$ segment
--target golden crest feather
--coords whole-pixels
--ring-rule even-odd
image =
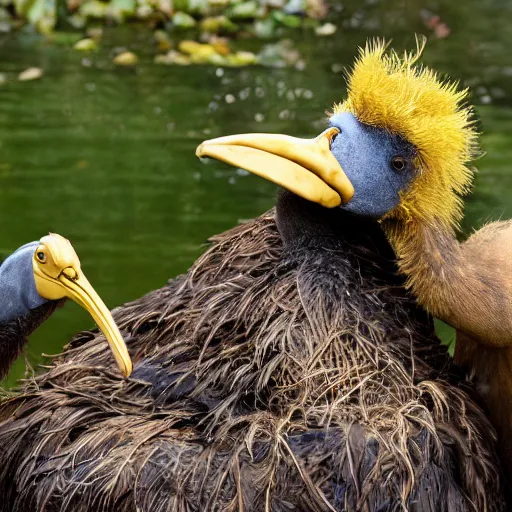
[[[408,220],[413,216],[428,222],[435,219],[447,226],[456,227],[462,215],[462,196],[469,191],[474,172],[469,164],[478,154],[477,132],[474,126],[472,109],[464,104],[468,89],[458,90],[458,84],[440,79],[436,72],[417,63],[426,44],[424,40],[417,40],[417,51],[409,53],[405,52],[402,58],[382,41],[376,40],[363,47],[348,78],[348,97],[344,102],[334,106],[334,113],[350,112],[362,123],[382,128],[400,135],[417,149],[416,166],[419,172],[409,188],[402,193],[401,203],[387,216]]]

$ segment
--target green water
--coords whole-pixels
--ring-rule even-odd
[[[428,34],[419,13],[425,7],[440,14],[453,30],[446,40],[430,40],[425,53],[425,62],[471,86],[483,134],[482,143],[487,155],[478,162],[479,171],[474,194],[468,201],[464,229],[468,231],[492,219],[512,217],[512,60],[509,43],[512,39],[512,12],[509,2],[473,0],[456,7],[452,1],[428,2],[348,2],[338,17],[339,29],[335,37],[319,39],[307,34],[297,34],[295,40],[307,63],[305,71],[252,68],[219,70],[212,67],[166,67],[153,64],[153,45],[149,31],[128,27],[107,29],[101,51],[88,57],[67,47],[48,43],[29,32],[0,35],[0,72],[7,73],[8,83],[0,88],[0,254],[4,257],[20,245],[54,230],[72,240],[88,278],[111,308],[163,285],[169,278],[186,271],[201,251],[208,237],[272,207],[276,191],[274,185],[218,163],[202,165],[194,156],[195,147],[204,139],[236,132],[265,131],[312,137],[324,127],[324,112],[344,96],[343,76],[338,69],[351,63],[357,46],[374,36],[392,37],[395,48],[413,47],[415,32]],[[75,332],[91,326],[91,319],[78,306],[69,303],[33,335],[26,353],[32,365],[41,361],[41,353],[56,353]],[[117,69],[110,63],[115,46],[125,46],[142,56],[137,70]],[[42,66],[46,75],[39,81],[19,83],[14,80],[17,73],[30,66]],[[25,359],[20,359],[5,384],[9,385],[24,374]],[[226,95],[233,95],[235,102],[226,102]],[[256,49],[260,43],[246,43]]]

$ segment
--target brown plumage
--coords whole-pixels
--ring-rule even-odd
[[[400,263],[401,268],[410,278],[411,289],[421,304],[434,314],[457,329],[457,339],[454,362],[468,369],[485,401],[486,407],[499,436],[499,452],[505,473],[508,502],[512,504],[512,221],[490,223],[475,233],[464,243],[460,244],[452,233],[446,233],[441,229],[429,229],[425,226],[408,230],[409,244]]]
[[[434,333],[431,320],[407,295],[395,269],[394,256],[378,224],[337,210],[327,210],[286,193],[278,201],[276,220],[273,211],[212,239],[212,246],[193,266],[189,272],[146,296],[116,310],[114,315],[128,342],[136,367],[129,381],[119,377],[100,334],[92,331],[80,334],[42,376],[28,382],[0,407],[0,511],[93,511],[140,512],[187,511],[337,511],[492,512],[502,510],[492,428],[451,367],[449,358]]]

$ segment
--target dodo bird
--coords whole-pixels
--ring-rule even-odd
[[[124,341],[109,311],[82,272],[79,259],[70,242],[61,236],[53,233],[35,242],[25,244],[8,257],[0,266],[0,378],[4,377],[28,341],[28,336],[44,322],[66,298],[70,298],[87,310],[104,333],[117,363],[123,375],[129,376],[132,368],[131,361]]]
[[[469,164],[479,153],[472,109],[463,104],[468,90],[457,91],[454,84],[440,81],[432,71],[416,64],[423,48],[401,60],[395,53],[385,54],[385,45],[379,43],[363,52],[350,77],[348,98],[334,109],[327,134],[330,144],[320,145],[321,137],[314,142],[267,134],[247,134],[208,141],[199,148],[198,156],[212,156],[247,169],[289,187],[301,196],[328,207],[335,207],[344,202],[342,209],[379,220],[398,258],[399,269],[407,278],[406,285],[428,311],[457,329],[455,362],[470,369],[499,435],[499,452],[507,478],[512,508],[512,221],[494,222],[477,231],[464,243],[459,243],[456,236],[462,214],[461,196],[469,190],[474,172]]]
[[[443,206],[456,216],[467,173],[465,163],[469,155],[467,113],[459,107],[460,94],[428,70],[414,71],[412,56],[399,57],[376,42],[364,49],[349,79],[348,100],[335,110],[330,127],[316,139],[305,141],[288,137],[261,135],[237,136],[207,141],[198,148],[197,155],[219,158],[283,184],[275,209],[210,240],[212,244],[184,276],[113,312],[136,365],[130,379],[122,379],[113,369],[100,332],[79,334],[46,372],[23,384],[14,396],[0,404],[0,510],[59,512],[330,511],[496,512],[504,510],[494,430],[480,406],[476,392],[457,369],[435,335],[431,318],[408,291],[386,234],[396,233],[395,247],[409,247],[397,224],[416,215],[430,226]],[[387,215],[390,228],[374,219]],[[449,228],[454,221],[446,215],[440,219]]]

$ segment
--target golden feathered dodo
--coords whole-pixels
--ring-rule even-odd
[[[505,472],[512,506],[512,221],[493,222],[478,231],[461,245],[455,236],[462,216],[462,196],[469,191],[474,172],[470,164],[479,154],[472,109],[463,103],[469,91],[457,89],[455,84],[440,81],[434,72],[417,64],[422,49],[401,59],[394,53],[385,54],[385,45],[377,43],[363,51],[350,76],[348,99],[335,107],[330,120],[330,145],[323,148],[323,154],[309,142],[276,135],[248,134],[212,140],[202,145],[198,154],[213,156],[253,171],[292,189],[301,196],[328,207],[335,207],[353,195],[344,208],[356,214],[380,219],[382,227],[398,258],[399,269],[407,278],[406,286],[429,312],[457,329],[455,363],[468,368],[483,397],[493,423],[499,433],[499,451]],[[362,157],[359,151],[366,146],[367,154]],[[382,146],[379,154],[374,149],[376,145]],[[283,168],[292,176],[290,181]]]
[[[410,227],[454,227],[469,171],[465,167],[470,151],[466,111],[459,109],[460,94],[427,70],[414,70],[412,56],[401,58],[377,44],[364,49],[349,79],[348,97],[330,119],[330,127],[314,140],[303,141],[289,137],[261,135],[235,136],[204,142],[197,153],[236,164],[285,186],[274,210],[212,239],[212,245],[182,277],[113,312],[135,364],[131,378],[124,379],[116,372],[99,332],[80,333],[46,372],[26,384],[0,406],[0,510],[57,512],[270,511],[337,511],[494,512],[503,510],[494,432],[470,385],[466,385],[434,333],[432,320],[406,289],[389,237],[404,269],[416,238],[406,232]]]

